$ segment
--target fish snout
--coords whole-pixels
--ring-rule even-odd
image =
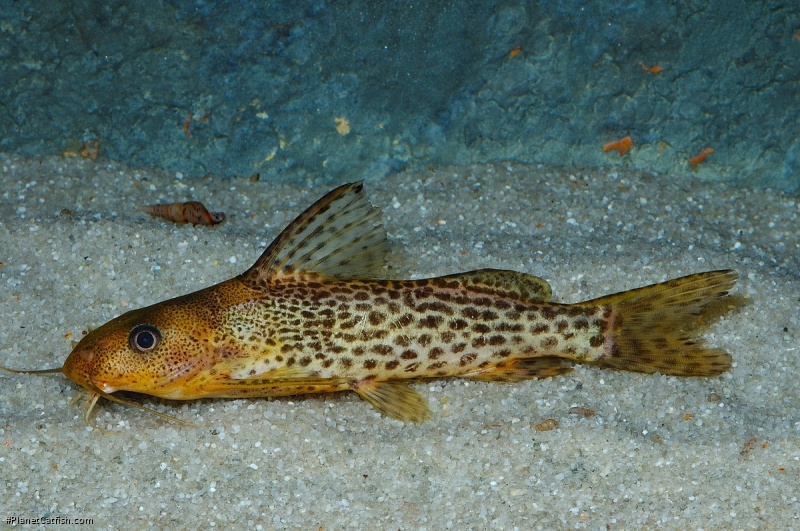
[[[81,348],[80,343],[69,355],[64,363],[62,371],[65,376],[87,390],[94,391],[97,387],[93,381],[92,377],[92,373],[95,357],[94,347],[88,347]]]

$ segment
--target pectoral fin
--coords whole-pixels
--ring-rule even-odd
[[[202,386],[204,396],[235,398],[245,396],[254,397],[285,396],[296,394],[310,394],[345,391],[350,388],[349,381],[343,378],[327,378],[316,376],[303,369],[294,367],[283,367],[246,377],[237,377],[223,371],[217,371],[215,375],[198,383]]]
[[[420,394],[403,383],[371,380],[362,380],[353,385],[353,390],[384,415],[403,422],[420,422],[430,419],[431,413],[426,401]]]

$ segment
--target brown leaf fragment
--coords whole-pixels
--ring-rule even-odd
[[[153,216],[177,223],[190,223],[193,225],[215,225],[220,223],[225,220],[225,216],[224,212],[209,212],[201,202],[193,201],[180,203],[167,203],[141,206],[139,209]]]

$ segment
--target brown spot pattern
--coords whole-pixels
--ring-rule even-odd
[[[384,379],[426,376],[454,376],[479,369],[490,372],[500,359],[512,363],[518,358],[560,355],[576,362],[596,360],[602,355],[605,342],[605,330],[611,317],[607,309],[525,301],[493,295],[507,288],[499,284],[495,288],[456,276],[415,281],[321,279],[311,275],[309,280],[287,278],[270,287],[269,299],[248,309],[249,314],[227,324],[224,337],[236,344],[246,343],[245,348],[258,353],[256,362],[243,360],[242,367],[260,374],[285,366],[294,366],[320,378],[364,379],[368,376]]]

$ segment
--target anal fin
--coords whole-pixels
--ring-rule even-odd
[[[482,381],[501,382],[517,382],[536,378],[540,379],[547,378],[567,373],[573,370],[573,361],[558,357],[538,357],[536,358],[517,358],[487,369],[473,375],[466,375],[470,379]]]
[[[430,419],[431,412],[424,397],[404,383],[398,382],[367,380],[362,380],[353,384],[353,390],[380,412],[389,417],[404,422],[421,422]]]

